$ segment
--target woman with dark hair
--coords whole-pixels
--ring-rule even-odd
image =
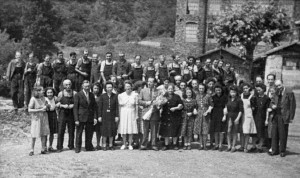
[[[133,134],[137,134],[138,132],[137,128],[138,108],[138,95],[134,92],[132,92],[132,88],[133,86],[131,82],[127,81],[125,81],[125,92],[122,93],[118,95],[118,100],[120,108],[120,121],[118,129],[118,132],[122,135],[123,141],[123,145],[121,146],[121,150],[123,150],[126,148],[127,136],[128,134],[129,138],[129,144],[128,148],[129,150],[133,150],[132,144],[133,138]]]
[[[175,144],[174,150],[180,149],[176,146],[178,137],[179,133],[180,135],[181,116],[182,118],[181,111],[183,107],[183,103],[180,97],[176,94],[174,92],[175,87],[174,84],[169,84],[168,87],[167,92],[164,96],[167,98],[168,102],[164,105],[163,106],[162,110],[161,119],[160,135],[165,138],[165,146],[161,149],[164,151],[168,149],[169,149],[169,138],[172,137],[173,141],[174,146]]]
[[[57,134],[58,132],[58,118],[56,110],[57,97],[55,96],[55,92],[54,88],[50,87],[49,87],[45,89],[46,103],[47,108],[46,110],[48,115],[49,129],[50,129],[49,144],[48,151],[50,152],[54,152],[54,150],[52,147],[53,140],[54,138],[54,134]]]
[[[254,98],[252,93],[251,95],[251,85],[247,83],[244,83],[243,88],[243,93],[241,94],[241,98],[243,102],[244,112],[244,114],[242,120],[242,129],[243,137],[241,133],[241,148],[244,148],[244,152],[249,152],[248,148],[248,144],[250,136],[250,134],[256,134],[257,132],[255,124],[253,115],[253,111],[255,104],[255,96]],[[244,136],[244,141],[243,139]]]
[[[235,86],[231,86],[229,89],[229,97],[228,101],[224,110],[224,115],[222,120],[224,123],[227,119],[227,137],[228,147],[227,151],[235,152],[236,150],[235,145],[236,147],[237,138],[237,134],[239,131],[242,114],[244,110],[243,105],[243,101],[239,98],[238,93],[238,88]]]
[[[210,125],[210,131],[213,135],[214,134],[215,141],[215,145],[214,150],[217,150],[222,151],[222,145],[224,137],[224,133],[226,132],[226,123],[222,122],[223,115],[223,111],[226,105],[228,98],[225,94],[223,90],[223,88],[220,84],[216,84],[214,88],[214,93],[216,94],[212,96],[213,106],[212,115]]]
[[[212,99],[210,95],[206,93],[206,87],[204,84],[200,83],[199,86],[199,93],[196,97],[196,99],[198,106],[198,112],[197,116],[195,120],[194,129],[194,134],[195,134],[199,135],[200,139],[200,145],[199,150],[203,150],[201,149],[207,150],[206,144],[207,142],[207,138],[209,131],[209,125],[211,116],[210,114],[213,108],[213,106]]]
[[[257,134],[253,139],[252,144],[253,142],[253,147],[250,149],[252,150],[256,149],[256,143],[259,139],[259,144],[257,148],[258,150],[258,152],[262,152],[262,146],[267,135],[267,127],[264,123],[268,123],[267,116],[267,112],[270,105],[271,99],[265,94],[266,88],[265,84],[259,83],[255,85],[256,93],[257,93],[255,105],[254,119],[257,130]]]
[[[206,88],[207,86],[206,93],[209,94],[211,97],[214,93],[214,85],[216,84],[216,80],[213,78],[208,78],[206,81]]]
[[[44,97],[43,88],[36,85],[33,91],[33,96],[30,100],[28,107],[28,111],[31,115],[31,134],[32,140],[31,147],[31,151],[28,156],[33,156],[34,154],[34,150],[35,142],[37,137],[41,137],[42,148],[41,153],[42,154],[46,154],[46,143],[47,137],[50,133],[48,120],[48,116],[46,111],[47,107],[46,105],[46,101]]]

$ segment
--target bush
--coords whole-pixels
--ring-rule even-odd
[[[5,97],[10,97],[10,82],[5,80],[0,80],[0,96]]]
[[[11,59],[13,59],[15,55],[15,51],[19,48],[19,44],[14,42],[14,41],[9,39],[9,35],[5,32],[7,31],[1,31],[0,29],[0,65],[1,63],[4,67],[3,70],[5,70],[7,66]],[[6,72],[4,71],[2,71],[0,68],[0,75],[4,75],[2,74]]]

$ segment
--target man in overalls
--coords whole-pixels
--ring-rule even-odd
[[[114,75],[116,75],[118,80],[121,81],[128,80],[130,75],[131,75],[131,66],[129,62],[128,63],[126,59],[125,58],[125,54],[121,52],[119,54],[119,62],[118,60],[114,66]]]
[[[34,63],[34,54],[32,51],[29,55],[28,62],[26,63],[24,75],[24,84],[25,102],[25,108],[28,108],[28,105],[31,98],[31,94],[33,90],[34,85],[36,81],[37,69],[37,65],[38,64]]]
[[[170,81],[171,83],[175,83],[175,81],[174,77],[178,75],[181,75],[181,66],[179,62],[180,61],[180,57],[179,55],[175,55],[175,57],[173,54],[172,59],[173,57],[173,62],[168,65],[169,72],[170,76]]]
[[[75,69],[77,63],[76,56],[77,56],[75,52],[71,52],[70,54],[70,58],[68,62],[67,60],[66,66],[67,70],[67,79],[69,79],[70,80],[72,84],[71,86],[72,88],[70,89],[75,90],[78,82],[77,81],[77,73]]]
[[[167,64],[165,63],[166,59],[164,55],[160,55],[159,58],[159,63],[156,63],[155,66],[157,72],[155,77],[157,80],[158,84],[162,85],[163,84],[165,80],[169,78],[169,73]]]
[[[58,93],[63,89],[62,84],[63,80],[66,78],[67,74],[67,69],[65,63],[65,61],[63,57],[63,53],[64,52],[61,51],[57,52],[57,58],[52,64],[53,69],[54,73],[53,78],[53,82],[54,88],[57,94]]]
[[[92,57],[92,62],[91,73],[91,77],[90,81],[92,84],[98,82],[99,84],[101,79],[100,74],[100,69],[101,63],[98,58],[98,54],[93,54]]]
[[[154,64],[154,58],[149,58],[148,60],[148,64],[144,67],[143,74],[143,81],[148,81],[148,78],[155,78],[155,77],[157,74]]]
[[[139,55],[138,54],[135,58],[135,63],[132,63],[131,67],[132,73],[131,72],[132,76],[131,74],[132,83],[135,83],[137,81],[142,81],[143,79],[143,71],[144,67],[142,63],[141,65],[141,56]]]
[[[63,149],[64,135],[66,129],[66,125],[68,128],[68,132],[69,136],[68,145],[69,149],[72,150],[74,149],[74,145],[75,125],[73,110],[74,104],[74,95],[77,93],[72,89],[72,85],[71,80],[67,79],[63,81],[63,85],[64,89],[58,94],[58,101],[57,105],[59,109],[59,117],[58,124],[59,128],[58,133],[58,143],[57,148],[58,152],[62,152]]]
[[[37,84],[38,84],[44,88],[51,87],[53,87],[52,76],[53,78],[53,70],[52,66],[50,62],[51,58],[49,55],[46,55],[44,61],[38,65],[37,74]]]
[[[84,50],[82,58],[79,59],[75,68],[75,69],[78,74],[78,80],[77,91],[80,91],[81,89],[82,83],[85,79],[86,80],[90,81],[91,69],[91,61],[88,57],[89,52],[87,51],[89,50]]]
[[[114,66],[116,62],[112,60],[112,54],[111,52],[107,52],[105,58],[106,56],[106,60],[105,60],[101,62],[100,71],[103,82],[103,84],[104,86],[106,82],[110,80],[110,76],[114,74],[113,73]]]
[[[11,93],[13,104],[16,113],[18,110],[18,108],[22,108],[24,106],[24,102],[23,83],[23,78],[25,66],[25,62],[21,59],[21,52],[19,51],[17,51],[14,59],[10,62],[8,66],[6,75],[6,79],[11,82]]]
[[[207,82],[205,81],[209,78],[212,78],[213,77],[213,73],[211,65],[211,59],[206,59],[205,64],[203,68],[205,75],[204,83],[205,82]]]

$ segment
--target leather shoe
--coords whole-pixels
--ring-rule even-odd
[[[62,149],[58,149],[57,152],[57,153],[61,153],[63,150]]]
[[[163,146],[165,147],[162,147],[162,151],[166,151],[168,149],[167,146]]]
[[[97,150],[101,150],[101,148],[98,144],[95,149],[95,150],[99,151]]]
[[[76,153],[80,153],[80,150],[76,149],[75,152]]]
[[[270,152],[272,153],[268,152],[269,155],[272,156],[278,155],[280,153]]]
[[[113,151],[115,150],[113,146],[109,147],[110,150]]]
[[[282,157],[285,157],[287,155],[285,154],[287,153],[284,152],[280,153],[281,158]]]
[[[142,146],[141,144],[140,149],[141,150],[147,150],[147,147],[146,146]]]
[[[157,151],[159,150],[158,147],[154,146],[152,146],[152,150]]]

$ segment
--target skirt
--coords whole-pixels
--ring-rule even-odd
[[[118,133],[123,134],[136,134],[138,133],[137,126],[137,120],[135,112],[135,108],[127,107],[120,107],[120,121],[118,129]]]
[[[183,120],[181,131],[181,136],[190,137],[190,139],[193,135],[193,131],[195,118],[192,116],[188,117],[190,116],[185,116]]]
[[[33,138],[37,138],[42,136],[46,136],[50,134],[50,132],[48,120],[48,116],[46,112],[37,112],[35,113],[31,113],[32,118],[31,119],[31,137]]]
[[[209,133],[210,127],[210,119],[211,115],[203,116],[203,112],[204,113],[202,110],[199,110],[198,114],[195,120],[194,127],[194,134],[201,135],[199,134],[207,135]]]
[[[48,120],[50,132],[50,134],[53,134],[58,133],[58,121],[56,111],[49,111],[47,112],[48,116]]]

